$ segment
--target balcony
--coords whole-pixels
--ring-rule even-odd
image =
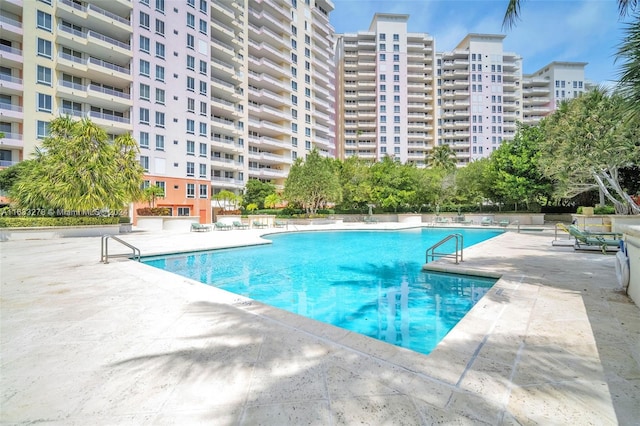
[[[24,117],[23,108],[20,106],[8,103],[0,102],[0,118],[11,121],[22,121]]]
[[[0,141],[0,148],[5,149],[24,149],[23,135],[16,133],[4,133],[4,137]]]
[[[18,95],[22,95],[24,90],[23,81],[22,79],[6,74],[0,72],[0,89],[2,89],[2,92],[6,94]]]

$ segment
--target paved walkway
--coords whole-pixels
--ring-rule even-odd
[[[0,423],[5,424],[42,423],[72,425],[163,424],[270,425],[301,424],[324,425],[361,424],[375,425],[484,424],[638,424],[640,417],[640,310],[616,286],[613,255],[574,252],[570,247],[551,247],[552,234],[543,232],[517,234],[510,232],[465,250],[464,268],[503,274],[501,279],[431,354],[425,356],[279,310],[135,262],[119,259],[106,265],[99,263],[100,239],[92,238],[0,242]],[[141,248],[143,254],[260,243],[260,230],[198,233],[133,233],[122,237]],[[366,228],[397,226],[381,224]],[[447,259],[439,264],[451,268]]]

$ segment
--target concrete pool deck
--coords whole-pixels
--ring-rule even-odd
[[[570,247],[552,246],[553,230],[542,232],[521,233],[509,232],[464,250],[465,261],[457,267],[445,258],[438,264],[448,269],[462,268],[502,274],[502,278],[428,356],[422,355],[283,311],[132,261],[120,259],[101,265],[99,237],[0,242],[0,424],[38,423],[83,425],[146,424],[286,425],[397,424],[637,424],[640,417],[640,309],[617,288],[613,256],[575,251]],[[141,249],[143,255],[262,243],[260,235],[281,229],[192,233],[140,232],[120,236]],[[399,224],[367,224],[365,229],[404,227]],[[329,229],[329,226],[298,226],[296,230]],[[347,224],[330,228],[353,229],[356,225]],[[123,252],[114,241],[109,247],[116,252]]]

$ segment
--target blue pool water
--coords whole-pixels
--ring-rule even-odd
[[[453,229],[420,228],[400,231],[340,231],[273,234],[265,237],[273,243],[258,246],[146,258],[144,263],[283,309],[419,352],[428,354],[438,343],[491,287],[496,280],[487,278],[423,272],[421,268],[425,261],[425,249],[451,233]],[[466,247],[495,236],[502,231],[477,229],[454,230],[463,234]],[[452,241],[448,248],[453,251],[454,246]]]

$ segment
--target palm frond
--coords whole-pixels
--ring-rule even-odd
[[[520,0],[509,0],[503,21],[502,25],[502,29],[510,29],[514,27],[516,23],[520,18]]]

